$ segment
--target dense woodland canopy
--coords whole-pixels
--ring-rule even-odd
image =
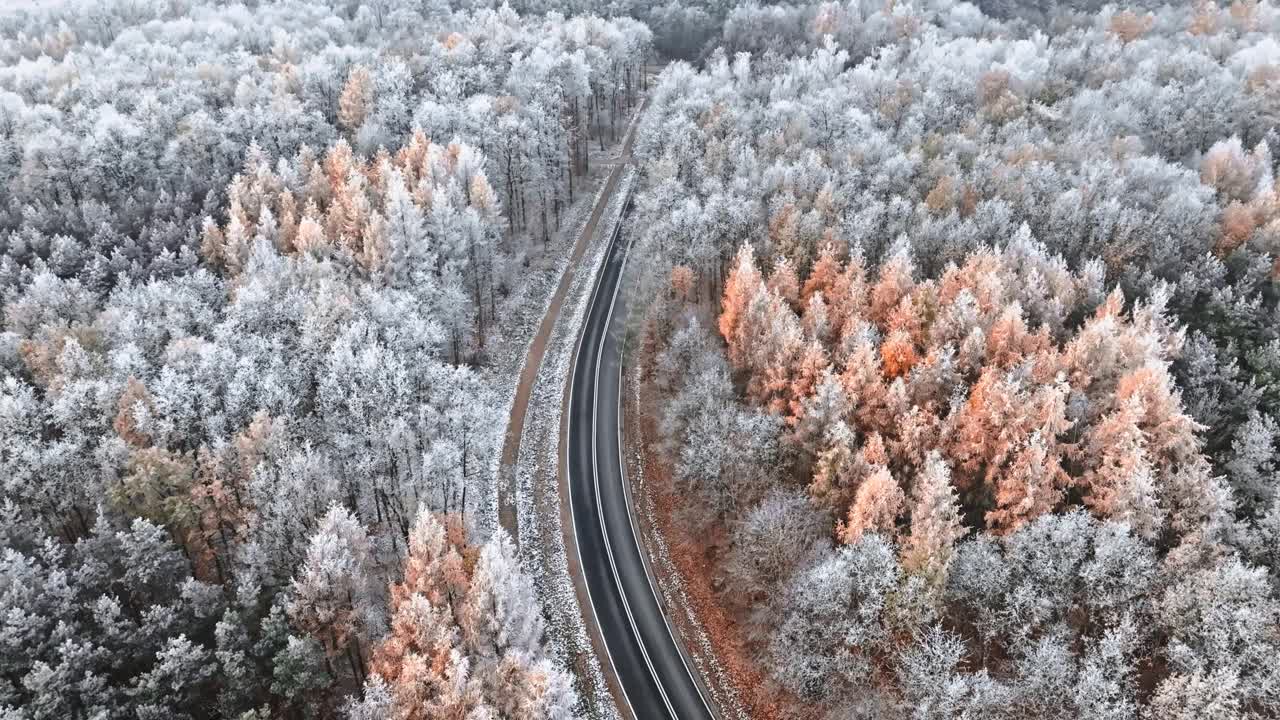
[[[463,10],[417,2],[328,3],[287,0],[237,5],[155,2],[69,3],[54,13],[10,13],[0,20],[0,281],[4,304],[0,343],[0,716],[35,718],[563,718],[579,712],[573,677],[545,648],[540,604],[508,538],[494,527],[494,472],[503,403],[483,381],[498,318],[520,294],[521,268],[558,227],[590,167],[588,149],[618,137],[638,95],[652,35],[630,18],[521,16],[510,8]]]
[[[1280,497],[1277,481],[1280,381],[1280,194],[1275,183],[1280,96],[1280,12],[1269,2],[1134,4],[923,1],[739,7],[726,16],[722,45],[700,70],[678,62],[666,69],[638,135],[647,183],[636,200],[642,251],[652,260],[646,291],[660,298],[646,316],[643,371],[660,396],[662,443],[679,489],[697,500],[682,516],[692,529],[720,528],[731,538],[715,570],[727,581],[719,600],[747,619],[749,648],[787,707],[820,717],[1264,718],[1280,715]]]
[[[584,714],[573,675],[547,647],[541,604],[509,538],[494,526],[495,464],[503,402],[484,380],[529,262],[549,240],[582,190],[595,150],[618,138],[648,82],[645,64],[668,59],[636,135],[643,180],[633,214],[645,311],[638,362],[659,409],[660,448],[688,502],[680,521],[729,544],[713,558],[725,608],[743,619],[749,650],[780,713],[805,718],[1265,718],[1280,715],[1280,291],[1280,192],[1273,148],[1280,148],[1280,10],[1269,0],[1119,3],[1013,0],[742,4],[720,0],[390,0],[221,3],[69,0],[50,9],[0,13],[0,717],[11,718],[565,718]]]

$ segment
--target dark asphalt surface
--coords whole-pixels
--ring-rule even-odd
[[[675,644],[646,573],[632,525],[625,491],[619,444],[622,346],[626,313],[624,293],[617,293],[626,249],[614,238],[591,300],[575,363],[569,411],[567,458],[574,525],[582,570],[599,626],[617,675],[637,720],[714,720]]]

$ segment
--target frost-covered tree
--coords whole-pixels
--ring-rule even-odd
[[[360,680],[364,678],[364,650],[360,638],[377,636],[380,621],[377,615],[378,598],[371,586],[377,583],[369,537],[363,527],[344,507],[333,505],[321,519],[309,542],[304,563],[292,584],[288,608],[291,618],[298,627],[308,632],[323,645],[331,658],[345,658],[355,679]]]
[[[891,639],[884,616],[901,576],[893,547],[875,534],[868,534],[855,544],[821,553],[787,583],[786,602],[769,650],[771,674],[784,686],[807,699],[821,700],[836,697],[841,690],[869,684],[875,671],[874,655]]]
[[[361,700],[348,707],[348,717],[359,718],[382,712],[386,717],[407,719],[445,717],[508,717],[555,720],[571,717],[576,700],[569,675],[545,654],[541,610],[529,579],[518,569],[511,542],[502,534],[479,548],[469,544],[458,517],[439,518],[427,509],[419,513],[410,534],[403,580],[392,585],[390,630],[374,649],[370,663],[371,673]]]
[[[927,459],[923,471],[913,482],[910,515],[910,530],[903,542],[902,563],[905,571],[921,573],[932,582],[943,584],[956,543],[964,534],[958,501],[951,484],[949,470],[939,454],[933,452]]]
[[[62,594],[62,607],[7,588],[6,616],[32,620],[13,640],[0,688],[0,710],[22,717],[334,717],[367,673],[372,649],[386,632],[386,587],[399,576],[406,539],[421,509],[466,514],[486,530],[494,524],[493,473],[504,403],[488,385],[498,320],[527,313],[524,263],[538,258],[591,169],[639,102],[652,33],[634,19],[576,15],[387,0],[348,5],[277,0],[243,5],[71,2],[0,12],[0,426],[1,552],[27,586]],[[566,714],[576,702],[558,665],[541,652],[542,636],[533,631],[492,683],[494,700]],[[367,713],[380,714],[377,691],[366,695]]]

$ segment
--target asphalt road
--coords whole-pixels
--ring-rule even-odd
[[[594,289],[574,362],[569,411],[567,455],[573,524],[585,584],[613,667],[636,720],[662,719],[713,720],[712,713],[677,646],[650,583],[631,521],[620,456],[620,417],[622,345],[626,313],[624,294],[618,292],[626,250],[614,237]]]

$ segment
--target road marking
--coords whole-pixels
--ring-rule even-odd
[[[571,528],[573,533],[575,550],[583,580],[583,585],[586,589],[591,610],[596,619],[596,626],[618,683],[633,720],[644,720],[637,715],[610,649],[609,644],[599,623],[600,614],[590,588],[581,552],[581,546],[576,527],[576,513],[573,501],[572,468],[569,459],[569,449],[572,444],[572,433],[566,439],[563,460],[568,478]],[[588,323],[584,322],[579,332],[575,350],[573,356],[570,383],[570,400],[566,415],[566,426],[572,428],[573,389],[576,385],[577,366],[586,334]],[[598,271],[594,280],[591,294],[584,319],[589,321],[591,309],[594,305],[598,295],[603,273]],[[607,267],[609,255],[607,251],[601,263],[600,269]],[[610,248],[613,243],[610,238]]]
[[[623,458],[624,447],[622,436],[622,375],[625,341],[619,352],[618,377],[619,401],[616,408],[617,417],[616,423],[618,454],[619,477],[624,495],[624,500],[627,504],[627,520],[633,542],[645,573],[646,584],[653,598],[662,618],[662,623],[680,660],[691,683],[698,694],[700,700],[709,717],[718,718],[719,716],[712,708],[702,691],[702,687],[698,682],[677,642],[669,623],[661,601],[658,596],[647,566],[644,562],[645,553],[641,549],[630,509],[629,493],[627,485],[625,465]],[[622,266],[619,270],[619,283],[615,286],[614,301],[622,283],[622,278],[629,255],[631,243],[629,241],[626,253],[623,255]],[[605,333],[602,337],[601,350],[603,350],[604,340],[608,333],[608,328],[611,324],[613,311],[613,302],[611,302],[605,325]],[[660,683],[655,675],[655,682],[661,687]],[[593,431],[594,429],[594,403],[593,405]],[[599,368],[599,360],[597,360],[597,376]],[[599,479],[597,474],[597,497]],[[597,378],[597,396],[598,394],[598,376]],[[620,218],[618,228],[622,225]],[[673,713],[673,717],[679,717]]]
[[[652,663],[632,612],[616,566],[605,519],[601,499],[598,465],[596,408],[598,404],[600,365],[621,281],[621,266],[605,319],[597,349],[591,408],[592,479],[597,503],[597,512],[605,545],[607,558],[630,626],[645,663],[671,718],[679,720],[679,715],[674,711],[666,691]],[[609,244],[610,252],[614,249],[630,194],[628,190],[628,194],[624,199],[622,209]],[[607,259],[601,270],[601,280],[609,265]],[[625,266],[626,255],[621,262]],[[587,317],[591,318],[589,309]]]
[[[597,505],[597,515],[609,565],[627,620],[650,675],[670,716],[675,720],[679,718],[657,673],[635,620],[615,560],[603,510],[598,464],[597,419],[600,367],[627,261],[631,242],[621,256],[618,276],[606,314],[597,350],[590,413],[592,482]],[[623,458],[621,396],[616,407],[619,475],[627,511],[628,528],[644,574],[646,586],[662,619],[662,623],[687,675],[709,717],[719,717],[712,709],[676,640],[649,573],[631,515]],[[621,210],[606,249],[604,259],[598,268],[585,317],[587,321],[580,330],[574,354],[570,380],[569,427],[573,424],[572,416],[573,396],[576,385],[577,367],[590,322],[591,314],[599,298],[599,293],[620,233],[632,189],[628,188]],[[572,473],[569,458],[569,448],[572,442],[572,433],[566,442],[563,460],[569,477],[569,496],[571,523],[575,547],[589,601],[607,654],[632,717],[641,720],[636,712],[599,622],[600,613],[587,579],[576,524],[576,509],[573,499]],[[621,394],[624,344],[618,355],[618,387]],[[614,167],[615,173],[628,165],[629,161]]]

